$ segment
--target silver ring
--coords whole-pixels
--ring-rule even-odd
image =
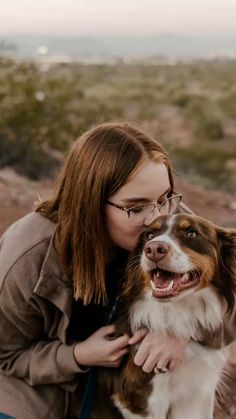
[[[154,369],[154,373],[157,373],[155,374],[160,373],[165,373],[169,371],[168,368],[164,367],[159,367],[161,366],[156,365]]]

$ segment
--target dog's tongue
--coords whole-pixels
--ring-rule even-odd
[[[168,287],[169,283],[172,281],[174,281],[174,283],[177,283],[181,281],[181,276],[178,276],[178,274],[164,271],[159,272],[159,270],[157,274],[156,272],[153,277],[153,281],[156,287],[160,288],[164,288]]]

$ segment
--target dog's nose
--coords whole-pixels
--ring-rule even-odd
[[[153,241],[145,244],[144,249],[145,254],[147,258],[153,261],[161,260],[167,254],[169,249],[168,245],[162,242],[154,241]]]

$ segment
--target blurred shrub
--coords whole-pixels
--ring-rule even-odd
[[[224,97],[219,101],[219,105],[220,105],[224,113],[228,116],[234,118],[236,118],[236,91],[233,91]]]
[[[217,116],[213,115],[206,114],[199,122],[195,130],[197,137],[203,138],[211,141],[211,140],[215,141],[220,140],[223,138],[224,134],[223,126],[221,121]]]
[[[183,91],[176,91],[173,96],[172,98],[172,102],[173,104],[182,108],[184,108],[189,104],[190,98],[189,94]]]
[[[49,175],[58,164],[58,158],[49,150],[57,150],[64,152],[75,139],[85,130],[95,123],[122,115],[114,102],[108,112],[108,108],[104,102],[85,97],[83,87],[78,81],[80,77],[75,77],[71,69],[61,72],[60,67],[44,74],[34,63],[16,63],[9,61],[7,65],[1,67],[0,78],[0,99],[1,103],[0,126],[0,135],[1,139],[0,150],[0,166],[11,165],[22,173],[34,178],[38,178]]]
[[[60,159],[55,157],[53,154],[51,156],[49,151],[45,151],[37,145],[32,144],[27,144],[27,142],[21,141],[21,142],[17,140],[19,139],[0,136],[0,167],[9,166],[13,167],[17,172],[25,175],[31,178],[36,180],[43,177],[47,178],[51,176],[58,168],[60,163]]]
[[[231,178],[229,171],[225,170],[227,166],[227,162],[235,158],[236,160],[236,148],[233,152],[229,150],[218,150],[206,145],[195,145],[181,149],[173,149],[171,153],[173,160],[178,171],[194,180],[201,178],[201,182],[207,187],[220,188],[233,192],[235,192],[236,183],[235,174]]]
[[[205,96],[201,95],[186,95],[185,100],[186,114],[187,118],[191,119],[193,123],[193,127],[195,134],[197,140],[203,141],[207,140],[210,141],[214,141],[221,140],[224,136],[224,129],[221,116],[219,111],[215,105],[210,99]]]

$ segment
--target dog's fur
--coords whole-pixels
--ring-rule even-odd
[[[162,374],[146,373],[133,362],[135,347],[131,351],[119,369],[104,369],[99,373],[98,386],[93,414],[93,418],[110,419],[114,418],[137,419],[145,418],[152,419],[212,419],[215,390],[225,363],[226,349],[222,347],[227,343],[224,325],[228,325],[234,315],[235,305],[236,269],[236,231],[217,227],[204,219],[191,215],[179,214],[159,217],[141,237],[135,252],[130,257],[127,270],[127,278],[122,296],[123,306],[122,311],[116,323],[119,333],[128,332],[132,333],[141,328],[145,328],[162,333],[170,333],[189,339],[183,362],[173,371]]]

